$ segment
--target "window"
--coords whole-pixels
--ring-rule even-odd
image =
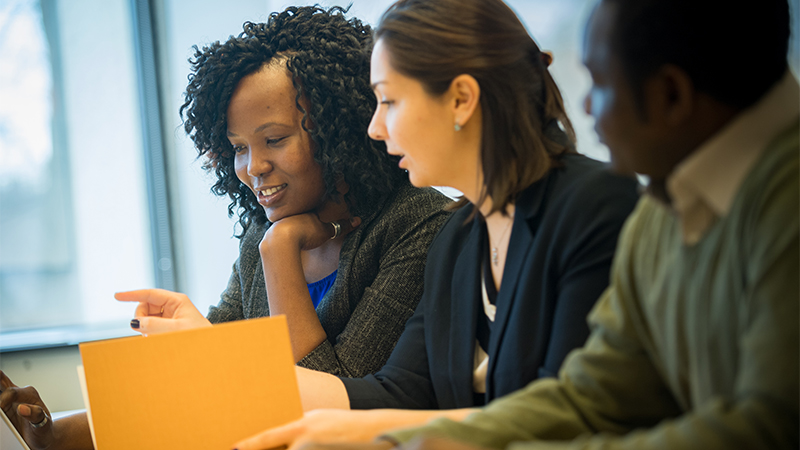
[[[114,291],[153,285],[154,276],[141,115],[130,2],[125,0],[90,0],[75,2],[47,0],[9,0],[0,5],[0,156],[0,326],[3,349],[62,344],[130,332],[125,325],[132,312],[131,306],[117,303],[113,298]]]
[[[191,142],[182,131],[178,112],[186,82],[192,45],[202,46],[240,32],[243,21],[264,21],[269,13],[293,4],[312,4],[316,1],[239,0],[221,5],[218,0],[3,0],[0,4],[0,274],[0,350],[58,345],[131,333],[127,325],[134,307],[114,301],[114,291],[153,287],[174,288],[186,293],[203,313],[219,299],[238,253],[233,220],[227,218],[227,199],[210,194],[213,176],[203,173]],[[582,100],[591,82],[580,61],[582,29],[594,0],[507,0],[543,48],[556,56],[550,70],[561,89],[583,153],[604,161],[609,155],[593,133],[593,120],[583,113]],[[391,0],[353,0],[350,14],[375,25]],[[790,62],[797,75],[800,64],[800,36],[793,34]],[[796,2],[791,2],[794,30],[798,21]],[[158,60],[152,52],[154,35],[158,37]],[[322,0],[323,5],[351,3]],[[154,64],[164,71],[156,78]]]

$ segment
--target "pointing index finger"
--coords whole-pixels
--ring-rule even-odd
[[[140,304],[136,310],[136,315],[147,315],[160,313],[175,293],[161,289],[143,289],[130,291],[118,292],[114,295],[115,299],[125,302],[139,302]]]

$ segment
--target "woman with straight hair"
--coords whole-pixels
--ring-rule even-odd
[[[387,429],[423,423],[435,417],[462,418],[478,406],[521,388],[536,378],[555,376],[567,353],[583,344],[588,334],[586,316],[609,282],[610,267],[621,226],[637,201],[637,182],[631,177],[609,173],[608,166],[576,153],[574,134],[558,89],[549,72],[550,55],[542,52],[511,9],[500,0],[399,0],[385,12],[376,31],[371,63],[371,83],[379,103],[369,128],[371,138],[385,142],[388,153],[397,156],[415,186],[447,185],[463,192],[463,197],[429,249],[423,298],[385,366],[375,374],[355,379],[318,376],[313,385],[304,381],[305,371],[299,372],[304,399],[322,391],[335,400],[322,407],[359,409],[394,408],[377,411],[318,410],[291,424],[273,429],[235,445],[238,450],[294,446],[310,441],[369,441]]]

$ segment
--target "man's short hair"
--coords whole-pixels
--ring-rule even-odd
[[[732,2],[728,0],[601,0],[618,6],[611,44],[633,89],[640,107],[642,106],[642,88],[644,80],[665,64],[677,65],[688,73],[698,91],[706,93],[718,101],[740,108],[750,106],[781,78],[787,67],[787,55],[790,32],[789,6],[787,0],[766,0],[747,2]]]

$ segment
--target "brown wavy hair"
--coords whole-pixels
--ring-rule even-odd
[[[467,73],[476,79],[480,87],[480,103],[483,117],[481,151],[480,155],[484,179],[479,205],[489,196],[492,200],[492,212],[505,210],[506,205],[513,203],[519,193],[543,177],[558,161],[562,154],[575,152],[575,133],[565,111],[562,96],[547,68],[551,57],[542,52],[513,11],[500,0],[400,0],[393,4],[383,15],[375,32],[375,40],[382,40],[388,51],[390,66],[401,74],[419,81],[430,96],[441,96],[450,86],[453,78]],[[459,205],[467,204],[463,198]]]

